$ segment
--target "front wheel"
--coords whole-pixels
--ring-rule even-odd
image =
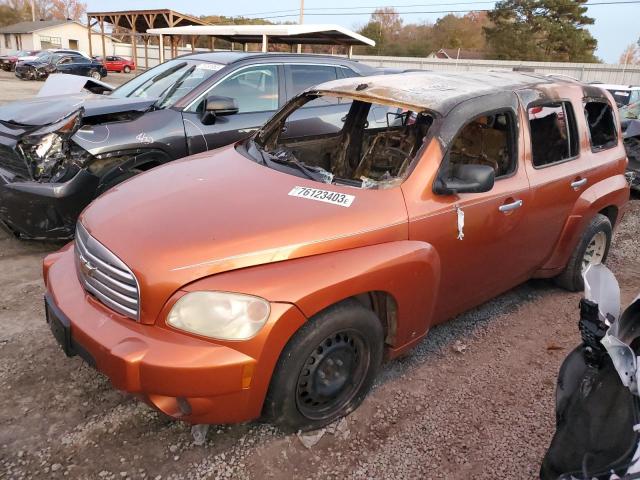
[[[570,291],[580,291],[584,289],[584,281],[582,275],[590,265],[600,264],[605,262],[609,251],[612,237],[612,226],[610,221],[605,215],[597,214],[591,221],[585,230],[565,269],[555,280],[558,285]]]
[[[102,77],[100,73],[96,70],[92,70],[89,75],[92,78],[96,80],[101,80]]]
[[[264,408],[265,417],[285,431],[310,430],[320,428],[349,413],[359,406],[370,389],[382,361],[384,334],[380,321],[374,313],[354,300],[348,300],[330,307],[309,320],[291,339],[281,354],[270,385]]]

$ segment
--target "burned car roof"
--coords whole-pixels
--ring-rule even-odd
[[[512,72],[466,72],[462,73],[430,72],[406,72],[404,73],[380,76],[356,77],[328,82],[309,90],[337,94],[344,94],[353,98],[384,103],[390,102],[417,110],[428,110],[445,115],[456,105],[470,98],[506,91],[511,91],[540,84],[569,83],[568,80],[538,75]]]

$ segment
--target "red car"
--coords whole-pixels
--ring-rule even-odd
[[[37,50],[22,50],[15,53],[7,55],[0,56],[0,69],[7,71],[11,71],[15,70],[15,67],[18,60],[22,60],[26,57],[31,57],[35,55],[41,51]]]
[[[108,72],[121,72],[128,73],[136,68],[135,63],[132,59],[128,59],[124,57],[118,56],[107,56],[105,59],[104,64]]]

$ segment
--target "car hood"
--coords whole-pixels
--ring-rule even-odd
[[[129,98],[119,98],[106,95],[96,95],[83,92],[79,93],[38,97],[11,103],[0,107],[0,121],[27,126],[43,126],[51,124],[82,108],[84,109],[84,117],[131,111],[145,111],[156,101],[155,97],[151,99]]]
[[[143,323],[155,321],[161,307],[172,294],[183,286],[201,278],[223,272],[268,263],[404,239],[408,237],[406,209],[401,189],[367,190],[323,184],[270,169],[247,159],[230,146],[170,163],[140,175],[115,187],[94,201],[81,215],[80,220],[89,232],[130,267],[139,281]],[[288,195],[295,186],[318,188],[355,196],[350,207],[346,207]]]

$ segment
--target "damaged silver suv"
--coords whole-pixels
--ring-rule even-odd
[[[0,225],[22,238],[49,238],[64,239],[73,237],[77,216],[91,200],[111,187],[141,172],[169,161],[232,143],[250,135],[291,98],[306,88],[326,81],[376,73],[371,67],[339,57],[289,54],[255,54],[235,52],[216,52],[189,55],[173,59],[145,72],[107,95],[75,94],[43,97],[13,103],[0,108]],[[300,117],[319,118],[329,117],[336,123],[348,112],[348,105],[326,103],[303,111]],[[327,122],[315,124],[319,133],[325,133]]]

